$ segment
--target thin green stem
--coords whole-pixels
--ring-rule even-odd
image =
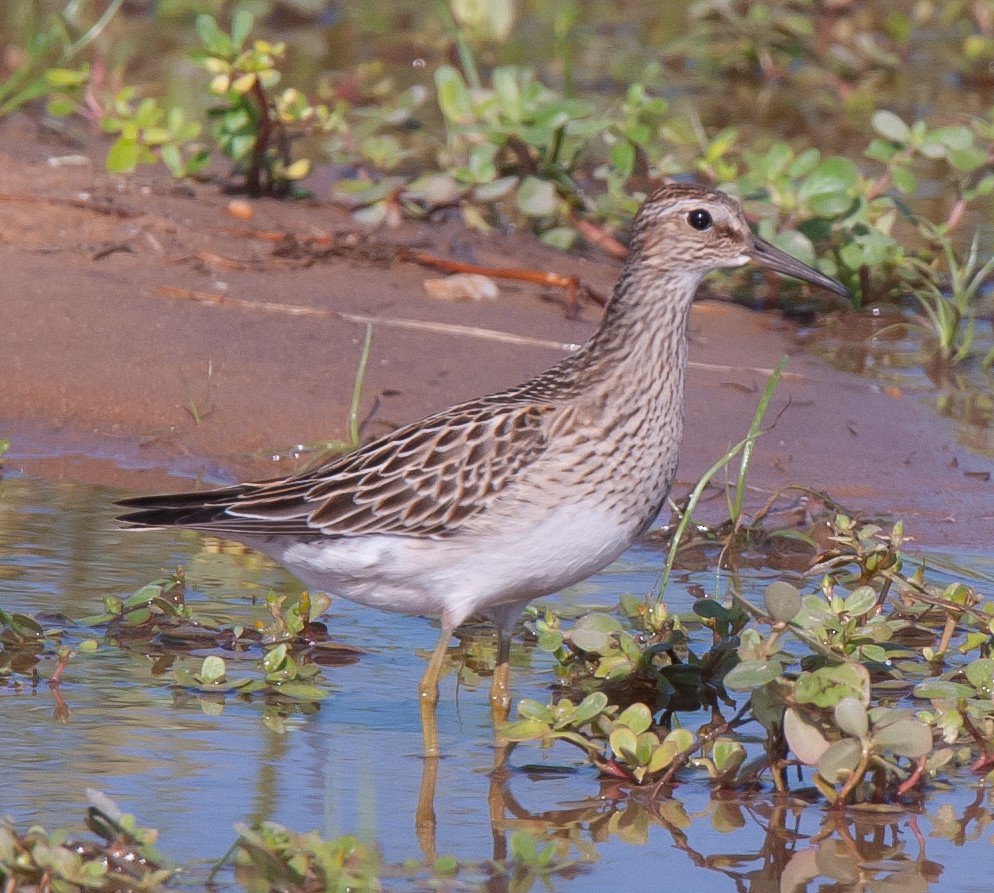
[[[434,4],[444,28],[454,42],[466,82],[471,89],[478,89],[482,86],[474,54],[465,36],[453,17],[450,7],[445,0],[435,0]]]
[[[370,352],[373,328],[371,324],[367,324],[359,361],[356,372],[353,389],[349,415],[349,433],[351,448],[355,449],[359,444],[359,407],[363,382]]]
[[[734,523],[735,531],[740,527],[741,521],[746,479],[750,465],[756,439],[760,436],[762,422],[776,386],[788,361],[786,354],[781,359],[770,376],[762,393],[744,443],[730,515]]]
[[[99,36],[116,14],[125,0],[112,0],[105,11],[89,29],[66,48],[63,59],[69,59]]]
[[[713,477],[741,452],[748,449],[748,454],[744,456],[740,468],[735,504],[738,506],[736,519],[740,516],[745,477],[747,471],[753,443],[761,433],[760,427],[773,392],[787,361],[785,355],[780,361],[768,380],[761,397],[746,437],[731,448],[703,474],[691,492],[685,509],[678,524],[670,544],[665,565],[655,595],[656,600],[662,599],[685,531],[704,490]]]

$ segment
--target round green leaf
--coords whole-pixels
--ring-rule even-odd
[[[776,660],[749,660],[742,661],[726,674],[723,681],[726,688],[733,690],[740,690],[744,691],[757,688],[777,678],[782,670],[782,664]]]
[[[725,773],[734,771],[744,761],[746,754],[744,747],[739,742],[725,738],[719,738],[714,743],[712,751],[713,762],[719,772]]]
[[[623,726],[618,726],[610,734],[609,741],[611,748],[615,755],[624,759],[638,762],[636,754],[638,744],[637,735],[630,729]]]
[[[522,181],[516,196],[516,202],[519,209],[528,216],[537,217],[550,216],[555,212],[557,204],[557,197],[555,189],[552,183],[533,176],[527,176]]]
[[[609,700],[604,692],[596,691],[586,696],[583,700],[575,709],[573,716],[573,724],[578,725],[588,721],[604,710]]]
[[[859,616],[865,614],[875,606],[878,597],[876,592],[870,586],[864,585],[856,588],[843,602],[843,610],[851,616]]]
[[[797,259],[810,266],[814,266],[817,259],[813,244],[809,238],[799,231],[791,229],[785,229],[777,232],[771,240],[774,245]]]
[[[523,741],[544,738],[551,731],[548,724],[537,719],[524,719],[501,725],[499,729],[500,735],[510,741]]]
[[[488,183],[482,184],[475,187],[473,195],[476,200],[482,202],[491,202],[499,200],[508,194],[518,183],[518,177],[514,176],[505,176]]]
[[[976,696],[976,690],[971,686],[943,680],[928,680],[917,685],[913,693],[915,697],[926,699],[947,700],[959,700]]]
[[[994,689],[994,659],[982,658],[973,661],[967,665],[965,672],[968,680],[981,696],[989,697]]]
[[[910,128],[898,115],[888,110],[881,109],[874,113],[871,120],[871,124],[874,130],[886,139],[900,143],[907,143],[910,137]]]
[[[578,620],[574,629],[594,629],[608,634],[620,631],[623,627],[617,619],[608,614],[596,611],[585,615]]]
[[[550,723],[554,720],[552,713],[546,705],[536,700],[527,698],[521,700],[518,705],[518,714],[519,718],[528,719],[535,719],[544,723]]]
[[[225,678],[226,670],[225,661],[220,656],[212,655],[204,659],[200,672],[200,677],[204,683],[216,683],[221,681]]]
[[[846,779],[858,767],[862,754],[862,748],[859,742],[852,738],[845,738],[831,744],[818,761],[817,766],[818,774],[830,784],[835,784]]]
[[[767,612],[774,621],[787,623],[800,611],[802,602],[799,590],[791,584],[784,581],[776,581],[767,586],[764,592],[764,602]]]
[[[845,697],[835,706],[834,713],[836,723],[840,729],[848,735],[861,739],[865,737],[869,727],[866,709],[860,701],[851,697]]]
[[[791,750],[798,759],[806,765],[815,765],[829,748],[829,743],[815,725],[809,722],[794,708],[787,708],[784,715],[783,724],[784,735]]]
[[[797,680],[795,688],[795,698],[800,703],[810,703],[820,707],[833,707],[846,697],[857,698],[865,707],[869,702],[870,681],[868,672],[863,665],[852,662],[824,667],[812,672],[802,672]]]
[[[931,751],[933,743],[931,729],[924,723],[916,719],[904,719],[897,722],[890,724],[875,732],[873,739],[874,749],[888,751],[898,756],[904,756],[915,759],[925,755]]]
[[[824,216],[833,216],[841,214],[848,209],[852,201],[850,193],[859,179],[859,170],[851,160],[839,157],[825,159],[801,184],[798,191],[798,198],[809,206],[817,214]]]
[[[660,771],[670,764],[680,751],[680,750],[674,741],[663,741],[652,753],[646,766],[648,773],[653,774]]]
[[[453,67],[446,64],[436,69],[434,78],[437,90],[437,100],[440,108],[447,121],[459,124],[467,124],[472,122],[475,118],[469,91],[461,74]]]
[[[649,729],[652,723],[652,715],[650,710],[645,704],[639,703],[635,703],[624,710],[617,718],[617,723],[629,727],[637,736]]]
[[[596,653],[600,653],[606,650],[611,640],[607,634],[599,630],[591,629],[576,628],[569,633],[569,637],[574,646],[583,651]]]

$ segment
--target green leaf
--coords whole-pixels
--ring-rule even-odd
[[[497,201],[507,195],[518,185],[519,179],[517,176],[505,176],[488,183],[482,184],[475,187],[473,194],[476,200],[484,203]]]
[[[798,703],[811,703],[821,707],[833,707],[846,697],[853,697],[865,706],[869,703],[870,680],[868,671],[860,664],[849,661],[843,664],[827,666],[812,672],[802,672],[798,678],[795,687],[795,697]]]
[[[112,173],[129,173],[134,171],[138,164],[139,148],[135,140],[121,136],[113,143],[105,159],[105,168]]]
[[[694,745],[694,735],[688,729],[682,728],[678,728],[670,731],[664,738],[664,743],[669,743],[675,745],[678,752],[685,751]]]
[[[844,738],[831,744],[818,761],[817,768],[819,775],[832,785],[846,780],[853,771],[858,767],[862,754],[862,745],[853,738]]]
[[[816,253],[813,244],[809,238],[799,231],[791,229],[777,231],[770,241],[777,247],[810,266],[814,265],[816,261]]]
[[[692,609],[697,616],[703,619],[711,619],[723,621],[727,621],[729,617],[729,610],[714,598],[702,598],[694,602]]]
[[[917,179],[911,171],[905,168],[894,165],[890,171],[893,184],[901,192],[908,195],[913,194],[917,188]]]
[[[851,616],[859,616],[867,613],[874,607],[877,601],[877,594],[871,586],[864,585],[856,588],[849,596],[844,599],[843,605],[843,609],[845,613]]]
[[[453,67],[445,64],[436,69],[434,80],[436,85],[438,105],[447,121],[457,124],[468,124],[476,120],[469,91],[461,74]]]
[[[522,104],[522,99],[520,87],[515,68],[511,66],[500,66],[494,69],[492,76],[492,82],[494,90],[500,102],[501,112],[508,118],[516,122],[522,120],[524,110]]]
[[[551,731],[549,724],[537,719],[523,719],[501,725],[499,729],[500,735],[510,741],[522,741],[545,738]]]
[[[528,216],[537,217],[550,216],[555,212],[557,205],[557,197],[554,185],[550,182],[531,176],[526,176],[522,181],[516,196],[516,203],[519,209]]]
[[[243,8],[237,8],[232,17],[231,36],[232,43],[236,51],[241,48],[252,29],[254,22],[254,17],[249,11]]]
[[[544,723],[552,723],[554,718],[552,712],[545,704],[533,699],[523,699],[519,702],[518,709],[518,714],[519,718],[532,719],[536,719]]]
[[[845,697],[835,706],[834,713],[836,723],[840,729],[848,735],[861,739],[866,737],[869,726],[867,713],[866,709],[860,701],[851,697]]]
[[[299,700],[314,701],[321,700],[329,696],[329,692],[321,687],[305,683],[297,682],[286,682],[277,686],[277,691],[282,696]]]
[[[624,710],[618,717],[616,722],[626,726],[632,730],[637,736],[649,729],[652,723],[652,714],[649,708],[645,704],[639,703],[635,703]]]
[[[813,212],[821,216],[834,216],[844,213],[852,203],[851,189],[858,183],[860,174],[855,164],[847,158],[833,157],[821,162],[801,184],[798,190],[798,199],[809,206]]]
[[[85,84],[89,77],[89,66],[84,65],[79,69],[60,68],[58,67],[47,69],[45,73],[45,79],[48,85],[57,89],[69,89],[79,87]]]
[[[807,721],[795,708],[787,708],[784,714],[783,723],[783,731],[789,747],[796,757],[806,765],[815,765],[829,747],[829,743],[825,738],[818,727]]]
[[[627,727],[621,726],[614,729],[611,733],[609,739],[610,746],[615,755],[627,761],[638,763],[636,753],[638,742],[636,733]]]
[[[931,727],[916,719],[903,719],[874,731],[873,742],[875,749],[888,751],[896,755],[916,759],[929,753],[933,745]]]
[[[286,643],[281,643],[266,652],[263,658],[263,668],[266,673],[271,673],[279,669],[287,659],[288,648]]]
[[[228,57],[232,55],[232,46],[230,38],[221,31],[213,17],[206,14],[200,14],[195,21],[195,29],[200,39],[210,53],[223,57]]]
[[[909,141],[911,134],[910,128],[899,116],[888,110],[881,109],[875,112],[871,120],[871,125],[876,132],[886,139],[895,142],[905,144]]]
[[[633,173],[636,156],[634,146],[627,140],[622,140],[611,147],[609,154],[609,159],[612,166],[621,176],[627,179]]]
[[[586,696],[575,709],[573,715],[573,725],[579,725],[592,719],[597,715],[604,710],[608,703],[607,695],[601,691],[596,691]],[[522,711],[519,705],[519,713]]]
[[[565,227],[554,227],[543,232],[539,237],[540,243],[562,250],[568,250],[574,245],[579,235],[575,228]]]
[[[611,641],[610,637],[605,633],[595,629],[576,628],[569,632],[569,637],[574,646],[584,651],[599,654],[608,649]]]
[[[773,659],[769,660],[746,660],[739,663],[725,675],[723,682],[727,689],[744,691],[757,688],[777,678],[782,671],[782,665],[778,660]]]
[[[226,674],[226,668],[225,661],[220,656],[212,655],[205,658],[201,666],[200,675],[201,680],[205,683],[215,683],[223,681]]]
[[[535,840],[531,835],[524,831],[516,831],[511,836],[509,843],[509,854],[512,861],[524,865],[530,865],[535,860],[537,848]]]
[[[913,693],[915,697],[926,699],[945,700],[957,700],[970,698],[976,696],[976,691],[974,687],[958,683],[942,680],[928,680],[915,686]]]
[[[994,688],[994,659],[982,658],[973,661],[966,666],[965,673],[967,678],[981,696],[990,697]]]
[[[764,604],[767,612],[774,621],[781,622],[788,622],[793,619],[801,608],[802,602],[799,590],[794,586],[784,581],[777,581],[768,585],[764,592]]]
[[[719,738],[714,743],[712,751],[713,764],[720,773],[729,773],[735,771],[742,763],[746,756],[746,751],[742,744],[734,740],[726,738]]]

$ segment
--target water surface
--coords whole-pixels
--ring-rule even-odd
[[[522,828],[541,838],[569,841],[582,857],[580,870],[549,880],[553,890],[600,891],[637,876],[662,886],[714,884],[714,890],[767,889],[783,874],[811,879],[809,890],[834,880],[840,889],[857,889],[857,875],[922,890],[994,890],[994,883],[976,875],[991,853],[985,828],[994,817],[989,795],[969,784],[932,794],[921,813],[831,815],[820,806],[778,805],[768,793],[740,800],[715,801],[703,781],[692,780],[677,789],[678,800],[641,801],[622,786],[604,783],[568,749],[518,748],[507,776],[491,777],[493,755],[485,684],[456,688],[454,673],[445,677],[439,704],[440,759],[434,789],[435,834],[414,828],[416,812],[427,803],[415,688],[436,631],[423,619],[389,615],[337,601],[326,618],[333,638],[366,651],[357,663],[323,670],[334,691],[315,714],[289,716],[282,736],[263,725],[261,703],[228,698],[217,716],[174,686],[170,673],[158,675],[146,654],[103,643],[95,653],[75,656],[60,688],[70,713],[60,720],[47,685],[23,686],[24,677],[11,677],[0,690],[0,722],[5,731],[1,810],[19,826],[80,827],[88,788],[99,789],[160,833],[159,847],[198,878],[231,844],[236,823],[271,818],[299,831],[315,829],[327,837],[353,832],[376,844],[390,864],[440,852],[470,864],[499,855],[508,834]],[[0,604],[8,611],[79,618],[99,611],[105,594],[124,595],[181,564],[186,568],[190,603],[200,616],[247,625],[264,618],[264,592],[297,592],[298,584],[278,568],[253,554],[193,534],[120,532],[112,522],[112,494],[98,488],[10,476],[0,491]],[[655,548],[635,547],[608,569],[561,596],[577,606],[612,605],[622,591],[643,595],[656,585],[661,558]],[[547,699],[553,677],[549,656],[519,642],[513,651],[514,696]],[[673,611],[690,607],[689,584],[714,590],[713,570],[675,577],[668,599]],[[994,564],[989,556],[952,556],[976,568],[975,586],[994,595]],[[747,583],[754,598],[771,572],[755,572]],[[568,768],[568,773],[536,773],[535,766]],[[239,675],[238,658],[229,658],[229,675]],[[180,658],[192,669],[200,656]]]

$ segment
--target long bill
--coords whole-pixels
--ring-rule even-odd
[[[758,264],[768,269],[821,287],[847,298],[851,298],[851,294],[845,286],[835,279],[816,270],[758,237],[754,236],[752,246],[744,253]]]

